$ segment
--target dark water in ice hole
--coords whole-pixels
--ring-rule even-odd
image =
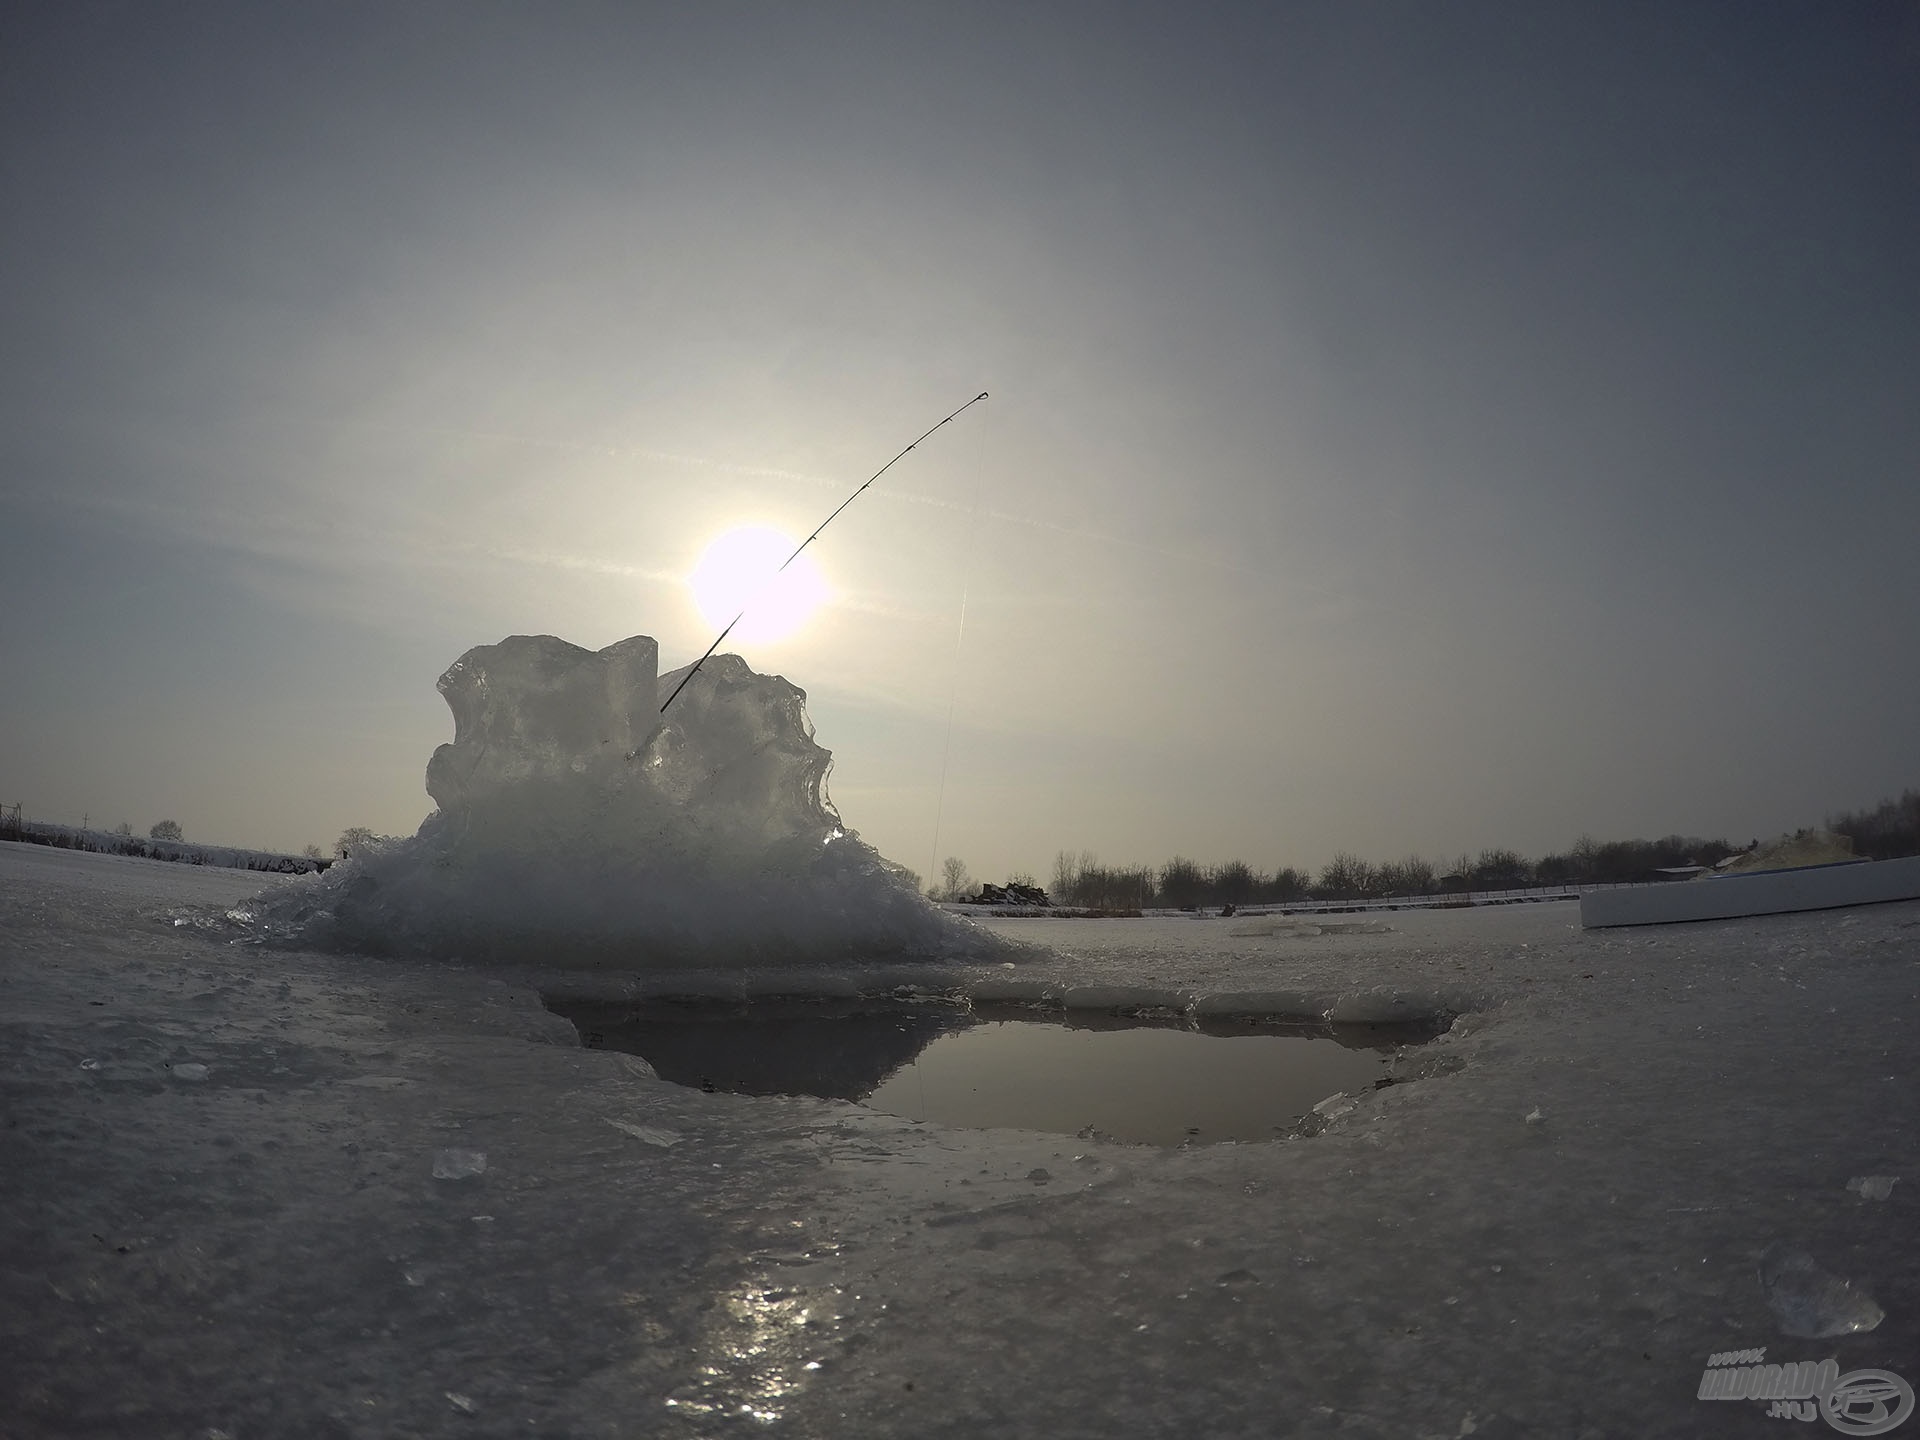
[[[1076,1135],[1088,1128],[1114,1140],[1165,1145],[1273,1139],[1332,1093],[1367,1090],[1382,1078],[1395,1047],[1434,1038],[1435,1026],[1313,1026],[1261,1020],[1209,1020],[1196,1030],[1183,1020],[1013,1008],[969,1010],[949,1003],[860,1001],[655,1002],[639,1007],[548,1000],[548,1007],[577,1026],[586,1045],[641,1055],[663,1079],[697,1088],[749,1095],[808,1095],[854,1101],[881,1112],[961,1127],[1008,1127]]]

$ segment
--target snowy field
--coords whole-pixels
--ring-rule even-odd
[[[1710,1355],[1743,1350],[1920,1380],[1915,1051],[1920,1012],[1920,904],[1635,931],[1580,932],[1571,904],[1391,915],[1392,934],[1237,935],[1221,920],[996,921],[993,928],[1051,953],[939,974],[978,993],[1234,1009],[1254,1002],[1364,1018],[1438,1007],[1465,1012],[1446,1038],[1401,1056],[1403,1083],[1360,1097],[1314,1137],[1178,1151],[909,1124],[838,1102],[713,1096],[660,1083],[630,1056],[584,1050],[535,993],[555,977],[237,945],[220,912],[259,890],[263,876],[0,844],[0,1020],[4,1020],[5,1122],[0,1178],[0,1412],[7,1437],[864,1436],[1766,1436],[1783,1401],[1697,1399]]]

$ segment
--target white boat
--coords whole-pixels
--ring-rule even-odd
[[[1920,898],[1920,856],[1883,861],[1859,860],[1797,868],[1761,871],[1587,892],[1580,897],[1581,926],[1588,928],[1670,923],[1817,910]]]

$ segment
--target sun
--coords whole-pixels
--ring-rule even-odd
[[[830,594],[823,577],[809,554],[802,554],[781,572],[780,567],[794,551],[797,541],[770,526],[746,525],[727,530],[708,544],[687,580],[692,596],[707,624],[717,633],[744,610],[745,614],[728,638],[761,644],[782,639],[798,631]]]

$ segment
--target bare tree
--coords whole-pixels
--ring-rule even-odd
[[[1316,891],[1326,899],[1349,899],[1362,898],[1372,890],[1375,884],[1375,871],[1371,865],[1359,857],[1348,852],[1338,852],[1323,869]]]
[[[184,840],[183,830],[179,822],[169,819],[164,819],[155,823],[150,829],[149,835],[151,839],[178,842]]]
[[[335,853],[337,858],[344,860],[374,844],[378,837],[369,827],[355,826],[347,829],[338,838],[335,845]]]
[[[1389,896],[1414,896],[1429,893],[1435,886],[1434,868],[1431,863],[1417,856],[1410,856],[1401,861],[1385,863],[1376,870],[1376,888],[1381,894]]]
[[[1153,869],[1142,866],[1109,867],[1101,865],[1090,852],[1082,852],[1074,862],[1071,881],[1063,887],[1056,867],[1056,884],[1051,896],[1055,902],[1104,909],[1124,910],[1144,908],[1154,902],[1155,876]]]
[[[1243,861],[1232,860],[1211,869],[1208,877],[1212,902],[1224,905],[1242,906],[1252,901],[1257,890],[1265,887],[1265,878],[1257,874]]]
[[[1276,871],[1267,887],[1269,899],[1282,902],[1303,899],[1307,896],[1310,886],[1310,877],[1294,867],[1286,866]]]
[[[1176,855],[1161,867],[1159,877],[1159,897],[1163,905],[1176,908],[1194,908],[1206,901],[1208,888],[1206,875],[1196,862]]]
[[[959,857],[950,855],[942,863],[943,898],[957,900],[971,891],[972,885],[965,862]]]
[[[1594,878],[1597,866],[1598,845],[1590,835],[1582,834],[1569,852],[1573,875],[1579,880],[1589,881]]]
[[[1148,866],[1124,866],[1107,873],[1105,887],[1109,897],[1104,903],[1108,908],[1123,909],[1139,909],[1152,905],[1154,898],[1154,871]]]
[[[1089,851],[1072,852],[1061,849],[1054,858],[1050,889],[1051,894],[1073,903],[1086,903],[1075,899],[1087,875],[1099,867],[1096,855]]]
[[[1532,882],[1532,867],[1517,852],[1503,848],[1489,848],[1482,850],[1470,873],[1476,889],[1491,890],[1523,888]]]

